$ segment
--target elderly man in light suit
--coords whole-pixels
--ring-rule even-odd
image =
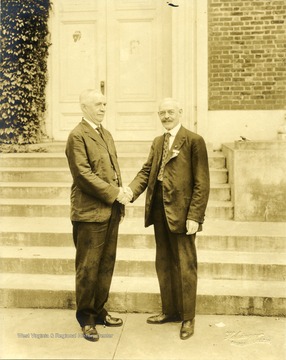
[[[145,227],[154,224],[156,247],[156,269],[160,287],[162,306],[162,313],[148,318],[147,323],[152,324],[161,324],[172,321],[182,321],[180,332],[180,339],[186,339],[193,335],[196,302],[197,280],[197,261],[195,239],[197,231],[201,231],[209,194],[209,175],[208,158],[205,143],[202,137],[188,130],[180,124],[182,112],[178,102],[171,98],[166,98],[161,103],[159,109],[159,116],[162,123],[167,132],[163,135],[155,138],[152,145],[148,159],[130,185],[128,190],[133,196],[133,202],[147,188],[145,212]]]
[[[73,226],[73,238],[76,249],[76,302],[77,306],[76,317],[82,329],[84,338],[90,341],[96,341],[100,339],[96,329],[96,324],[103,324],[107,326],[122,326],[122,320],[109,315],[104,306],[108,298],[115,262],[119,222],[124,215],[124,204],[128,195],[124,194],[114,141],[111,135],[101,124],[104,118],[106,107],[106,98],[100,93],[94,90],[85,90],[80,97],[80,105],[84,116],[81,121],[69,135],[66,146],[66,154],[73,179],[71,191],[71,219]]]

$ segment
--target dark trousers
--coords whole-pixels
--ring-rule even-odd
[[[159,181],[156,189],[156,193],[152,209],[156,244],[156,270],[159,282],[162,305],[162,312],[171,316],[177,316],[182,320],[192,320],[195,316],[197,285],[197,258],[195,242],[196,235],[176,234],[171,232],[168,226],[164,209],[162,187]]]
[[[73,222],[73,237],[76,250],[76,259],[75,263],[76,271],[76,299],[77,309],[76,316],[78,321],[81,326],[90,325],[95,325],[97,321],[103,321],[107,312],[104,307],[108,298],[116,257],[116,253],[119,223],[120,217],[118,203],[113,205],[111,217],[108,222],[102,223],[90,222]]]

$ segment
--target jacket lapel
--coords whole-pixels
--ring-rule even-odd
[[[109,136],[105,131],[105,130],[101,124],[101,128],[103,136],[104,142],[106,146],[109,151],[109,153],[112,153],[111,140]],[[100,138],[102,139],[101,135]]]
[[[186,139],[185,132],[185,131],[182,125],[175,138],[171,148],[169,152],[166,160],[166,164],[171,160],[178,156],[178,154],[180,150]]]
[[[98,132],[94,129],[84,120],[82,120],[82,123],[81,123],[84,128],[84,130],[90,138],[91,138],[95,141],[102,146],[107,149],[107,145],[102,138]]]
[[[103,135],[104,140],[109,153],[110,159],[116,172],[120,187],[122,184],[121,176],[118,162],[116,154],[116,151],[113,146],[114,142],[112,138],[109,133],[105,131],[101,124],[101,127]]]
[[[163,135],[159,137],[158,142],[156,149],[156,153],[155,154],[157,163],[156,161],[156,164],[158,168],[160,165],[163,153],[164,137],[164,135]]]

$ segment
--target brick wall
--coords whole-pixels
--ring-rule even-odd
[[[250,110],[263,109],[267,110],[286,109],[286,0],[209,0],[208,5],[209,26],[208,31],[209,71],[208,75],[209,85],[209,110]]]

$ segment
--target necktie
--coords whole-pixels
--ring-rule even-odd
[[[118,184],[119,184],[118,179],[118,178],[113,161],[111,154],[109,153],[110,160],[114,171],[114,179],[117,183]],[[108,148],[107,142],[103,133],[102,129],[103,128],[99,125],[96,129]]]
[[[167,157],[169,150],[169,139],[171,135],[171,134],[167,132],[165,135],[163,147],[163,152],[161,164],[158,176],[158,180],[161,181],[163,181],[163,176],[164,168],[166,163]]]
[[[106,143],[106,142],[105,138],[103,134],[102,127],[100,126],[99,125],[96,129],[101,137],[105,143]]]

